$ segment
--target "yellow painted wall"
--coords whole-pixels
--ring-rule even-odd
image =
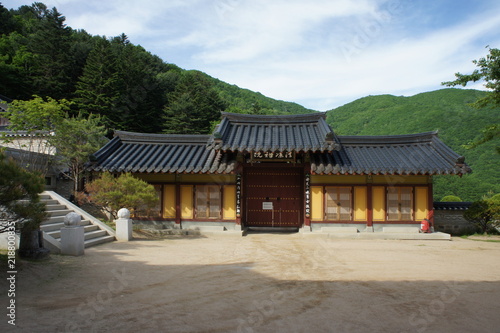
[[[186,219],[192,219],[194,215],[193,202],[193,186],[191,185],[182,185],[180,190],[181,192],[181,218]]]
[[[367,176],[343,175],[341,176],[337,175],[311,175],[311,184],[363,184],[367,183]]]
[[[324,211],[323,206],[323,187],[321,186],[312,186],[310,187],[311,193],[311,220],[316,221],[322,221],[324,217],[323,216]]]
[[[367,187],[361,186],[355,186],[354,189],[354,220],[357,221],[366,221],[367,219]]]
[[[422,220],[426,218],[428,213],[428,188],[426,187],[416,187],[415,190],[415,220],[420,221],[418,220]]]
[[[372,188],[372,201],[373,217],[373,221],[385,221],[386,214],[385,207],[385,198],[386,194],[385,192],[385,188],[381,186],[375,186],[373,187]]]
[[[236,219],[236,186],[234,185],[227,185],[223,186],[223,219],[227,219],[232,220]]]
[[[373,183],[376,184],[426,184],[430,181],[428,176],[404,176],[392,175],[389,175],[385,176],[373,176]]]
[[[195,183],[235,183],[236,181],[236,175],[218,175],[196,174],[182,174],[180,175],[179,176],[179,181],[184,183],[188,182]]]
[[[176,216],[176,196],[175,185],[164,185],[163,188],[163,218],[175,218]]]

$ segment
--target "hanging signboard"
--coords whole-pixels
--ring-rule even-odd
[[[252,152],[252,160],[255,161],[271,161],[275,162],[279,161],[280,162],[295,162],[295,152],[289,151],[278,151],[274,152],[270,151],[261,152],[263,151],[259,151],[255,152]]]

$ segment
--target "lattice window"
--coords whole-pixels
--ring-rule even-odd
[[[390,221],[409,221],[413,220],[413,187],[389,187],[387,191],[387,219]]]
[[[208,186],[196,186],[195,194],[196,214],[197,219],[207,218],[212,219],[219,219],[221,216],[221,190],[220,186],[206,185]]]
[[[325,197],[326,201],[325,208],[325,216],[326,220],[341,221],[350,221],[352,218],[352,195],[350,187],[326,187],[326,192]]]

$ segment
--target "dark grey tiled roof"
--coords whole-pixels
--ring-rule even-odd
[[[435,210],[468,210],[469,208],[472,204],[472,202],[434,202],[433,205]]]
[[[329,153],[312,154],[311,159],[311,171],[316,174],[356,174],[427,175],[460,174],[470,173],[470,168],[464,163],[464,158],[455,153],[437,137],[437,132],[431,132],[419,134],[390,136],[338,136],[342,149]]]
[[[0,99],[0,112],[3,112],[7,111],[8,106],[5,102],[4,104]]]
[[[236,163],[233,155],[209,149],[205,146],[210,136],[206,135],[178,135],[156,134],[146,134],[117,131],[114,138],[106,145],[93,155],[93,162],[86,167],[91,171],[154,173],[231,173],[234,169]]]
[[[87,169],[95,171],[155,173],[233,173],[236,165],[236,151],[272,150],[305,151],[310,154],[311,172],[315,174],[338,174],[359,175],[363,174],[386,175],[422,175],[463,174],[471,172],[463,158],[454,152],[439,139],[436,132],[391,136],[343,136],[336,137],[324,121],[324,115],[320,114],[291,116],[262,116],[231,114],[225,113],[213,136],[203,135],[180,135],[146,134],[116,131],[114,139],[93,155],[94,159]],[[306,132],[297,139],[291,135]]]
[[[270,116],[260,115],[252,115],[228,113],[222,112],[222,122],[216,128],[213,135],[209,140],[208,147],[225,151],[297,151],[331,151],[338,148],[333,132],[325,121],[326,115],[323,113],[317,113],[301,115]]]

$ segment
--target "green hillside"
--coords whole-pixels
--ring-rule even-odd
[[[386,95],[364,97],[328,112],[326,120],[339,135],[387,135],[416,133],[438,130],[440,138],[456,152],[466,157],[466,161],[474,172],[461,178],[456,176],[434,176],[435,186],[434,195],[436,201],[449,194],[458,195],[464,201],[476,200],[489,193],[500,193],[500,155],[496,154],[494,147],[500,145],[499,139],[482,145],[473,150],[467,150],[463,146],[481,135],[480,131],[488,125],[500,121],[500,109],[475,109],[467,105],[488,93],[482,91],[458,89],[444,89],[436,91],[424,93],[409,97]]]

